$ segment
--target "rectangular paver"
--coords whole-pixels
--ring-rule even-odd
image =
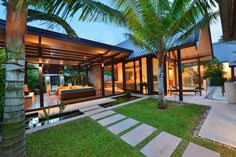
[[[82,112],[84,112],[96,109],[101,108],[101,106],[95,105],[93,106],[92,106],[84,108],[78,109]]]
[[[170,157],[171,155],[174,151],[181,141],[181,139],[180,138],[169,134],[165,132],[162,132],[158,135],[146,145],[141,149],[141,151],[145,156],[150,157]]]
[[[122,139],[129,144],[134,147],[135,146],[138,144],[150,135],[155,131],[157,130],[157,129],[151,126],[145,124],[141,124],[141,125],[135,128],[129,132],[127,133],[122,136],[121,135],[121,139]]]
[[[133,119],[129,118],[125,120],[111,126],[106,129],[110,130],[112,133],[117,134],[118,134],[127,129],[137,124],[139,122]]]
[[[83,113],[88,116],[98,113],[105,111],[107,109],[100,107],[102,108],[100,108]]]
[[[94,120],[96,120],[107,116],[117,113],[111,110],[107,110],[109,111],[105,111],[100,113],[95,114],[89,117],[92,118]]]
[[[184,152],[185,153],[181,156],[184,157],[191,157],[189,156],[194,157],[220,157],[220,154],[211,150],[205,148],[200,146],[193,143],[189,143],[189,144]]]
[[[98,121],[98,123],[102,125],[102,126],[106,126],[113,123],[125,118],[125,116],[120,114],[115,114],[115,115],[108,117],[104,119]]]

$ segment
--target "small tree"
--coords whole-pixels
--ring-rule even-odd
[[[206,70],[205,71],[203,77],[204,79],[209,78],[212,86],[223,86],[225,81],[226,81],[226,78],[224,76],[225,73],[223,64],[221,64],[216,58],[214,59],[209,61],[203,62],[202,63],[202,64]]]
[[[164,99],[164,73],[165,75],[164,66],[164,55],[177,45],[176,44],[185,39],[194,32],[198,31],[203,28],[207,26],[209,21],[216,18],[218,14],[217,12],[213,12],[212,8],[215,4],[215,2],[211,0],[210,1],[200,0],[153,0],[126,0],[128,1],[120,0],[113,0],[113,2],[118,9],[120,9],[127,20],[127,26],[129,30],[128,37],[133,40],[136,45],[143,49],[156,55],[158,61],[158,65],[154,65],[158,67],[158,109],[164,109],[168,107]]]

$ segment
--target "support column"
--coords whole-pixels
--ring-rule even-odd
[[[182,65],[181,54],[181,50],[179,49],[177,50],[178,60],[178,74],[179,88],[179,101],[183,101],[183,92],[182,77]]]
[[[44,92],[43,89],[44,91],[43,86],[44,86],[43,83],[43,64],[40,63],[39,66],[39,84],[40,98],[40,107],[44,107]]]
[[[105,89],[104,82],[104,64],[102,64],[101,67],[101,88],[102,96],[105,96],[105,90],[104,87]]]
[[[122,66],[123,80],[123,91],[126,92],[126,79],[125,66],[125,61],[122,62]]]
[[[115,78],[114,65],[114,57],[112,57],[112,95],[115,95]]]
[[[41,63],[42,59],[42,49],[41,45],[42,39],[40,35],[38,41],[39,45],[38,50],[39,56],[39,60],[40,58],[39,63],[39,82],[40,98],[40,107],[44,107],[44,92],[43,85],[44,87],[43,82],[43,64]]]
[[[201,72],[200,67],[201,69],[200,64],[200,58],[198,58],[198,73],[199,87],[200,91],[202,87],[201,84]]]
[[[235,75],[234,72],[234,68],[236,67],[231,67],[231,80],[234,81],[235,81],[235,77],[233,76]]]
[[[152,95],[153,93],[153,69],[152,62],[152,58],[153,57],[149,56],[147,58],[147,75],[148,79],[147,77],[148,87],[148,95]]]

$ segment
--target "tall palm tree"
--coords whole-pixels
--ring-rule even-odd
[[[44,11],[45,9],[47,13],[50,14],[59,16],[64,19],[75,16],[78,11],[80,13],[78,19],[85,21],[97,21],[112,22],[116,24],[122,24],[123,19],[119,12],[101,3],[91,0],[43,0],[39,1],[23,0],[4,0],[7,9],[6,26],[6,67],[5,88],[4,109],[2,127],[2,141],[0,141],[0,156],[19,157],[26,156],[25,145],[25,133],[24,94],[23,94],[25,58],[25,46],[24,39],[26,32],[26,26],[28,14],[28,7],[32,8],[34,6],[38,9]],[[38,18],[41,18],[38,14]]]
[[[164,82],[163,77],[164,73],[164,54],[170,50],[176,43],[184,39],[190,35],[193,31],[199,30],[208,24],[209,20],[215,19],[218,14],[217,12],[212,12],[211,6],[216,4],[213,0],[158,0],[113,0],[115,7],[123,12],[123,14],[127,20],[128,28],[130,32],[126,35],[133,40],[136,45],[150,52],[154,53],[157,57],[159,62],[157,66],[158,66],[158,81],[159,79],[158,88],[159,92],[158,101],[158,107],[161,109],[165,109],[167,105],[164,99]]]

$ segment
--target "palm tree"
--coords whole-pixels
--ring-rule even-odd
[[[203,0],[134,0],[113,0],[115,7],[123,12],[123,14],[127,20],[128,28],[131,33],[126,33],[128,37],[133,40],[136,45],[150,52],[154,53],[157,57],[159,62],[158,65],[158,75],[159,79],[158,88],[159,92],[158,103],[158,108],[165,109],[167,105],[164,99],[164,88],[163,84],[164,57],[165,53],[169,51],[176,43],[184,39],[189,36],[193,32],[199,30],[208,24],[209,20],[215,19],[218,14],[217,12],[212,12],[211,7],[216,4],[214,1],[210,0],[210,2]]]
[[[70,0],[72,1],[64,0],[43,0],[39,1],[17,0],[4,0],[7,9],[6,26],[6,62],[5,67],[6,71],[5,84],[5,88],[4,109],[2,127],[2,140],[0,144],[0,156],[19,157],[26,156],[25,145],[25,119],[23,85],[24,85],[25,49],[24,37],[26,33],[26,26],[28,14],[29,10],[28,11],[29,5],[31,9],[34,5],[39,11],[46,11],[49,15],[50,13],[54,19],[55,15],[59,16],[64,19],[74,16],[77,12],[80,12],[78,19],[85,21],[98,21],[111,22],[117,24],[122,24],[123,19],[119,12],[101,3],[90,0]],[[43,18],[38,14],[37,18]]]

